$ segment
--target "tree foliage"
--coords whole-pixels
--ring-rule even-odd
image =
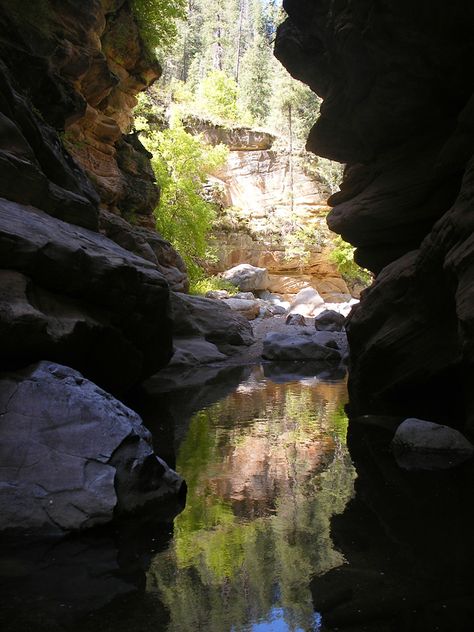
[[[225,160],[228,150],[223,146],[211,147],[203,143],[201,139],[186,132],[179,118],[175,118],[169,128],[162,131],[155,130],[149,133],[145,142],[148,148],[153,154],[152,163],[161,192],[159,205],[155,211],[157,230],[172,243],[185,260],[191,277],[199,274],[198,258],[205,257],[208,246],[207,236],[215,217],[214,207],[202,197],[202,188],[207,176]]]
[[[339,271],[348,283],[349,285],[358,284],[366,286],[370,284],[372,280],[372,274],[367,270],[359,266],[354,260],[354,253],[355,249],[350,243],[346,242],[338,235],[334,240],[334,249],[331,254],[331,259],[337,266]]]
[[[237,83],[222,70],[212,70],[200,84],[198,94],[198,105],[199,109],[211,116],[228,121],[237,121],[239,112],[237,106]]]
[[[133,13],[140,29],[140,32],[144,41],[151,50],[158,48],[162,51],[170,50],[175,42],[178,34],[178,29],[177,20],[183,20],[186,16],[186,0],[132,0],[131,5]]]

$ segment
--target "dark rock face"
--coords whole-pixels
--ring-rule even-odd
[[[170,245],[151,230],[158,193],[148,155],[135,136],[127,134],[136,94],[160,76],[161,68],[146,55],[127,0],[41,1],[23,5],[13,0],[0,2],[0,371],[8,371],[0,381],[2,454],[1,529],[16,528],[59,534],[109,521],[117,513],[167,495],[167,483],[174,489],[167,466],[155,458],[139,418],[92,382],[120,394],[166,365],[172,354],[171,320],[169,316],[169,280],[175,290],[187,290],[186,267]],[[133,227],[121,216],[135,219]],[[41,363],[30,369],[23,368],[34,362]]]
[[[472,396],[474,303],[472,299],[474,250],[472,208],[474,193],[473,154],[474,150],[473,47],[474,7],[466,0],[450,4],[440,2],[412,3],[392,0],[374,5],[370,0],[314,3],[307,0],[286,0],[285,6],[290,18],[280,27],[275,52],[294,76],[302,80],[324,98],[321,116],[307,140],[310,151],[347,163],[342,189],[329,200],[334,208],[328,218],[329,226],[357,247],[357,262],[378,274],[373,287],[364,293],[361,305],[354,312],[347,327],[351,350],[350,385],[352,407],[355,412],[381,412],[388,410],[463,427],[474,428],[474,402]]]
[[[331,524],[331,536],[336,547],[344,554],[346,564],[312,580],[314,608],[321,613],[325,631],[346,630],[353,632],[392,632],[396,630],[412,630],[417,632],[450,631],[468,632],[472,628],[473,606],[473,589],[471,571],[474,561],[472,495],[473,473],[472,461],[451,471],[435,472],[417,472],[400,469],[388,447],[400,420],[393,418],[353,420],[349,426],[348,443],[352,460],[356,468],[355,495],[342,514],[333,518]]]
[[[170,244],[150,229],[131,225],[118,214],[136,214],[139,223],[152,225],[152,212],[158,196],[148,154],[134,135],[126,135],[136,94],[160,75],[160,68],[146,57],[128,2],[121,0],[53,3],[46,0],[24,11],[12,0],[5,0],[0,7],[0,205],[1,275],[0,370],[9,370],[46,358],[72,366],[111,391],[124,390],[168,363],[172,351],[167,282],[177,291],[187,291],[188,283],[185,265]],[[101,236],[99,229],[114,241]]]
[[[168,284],[153,264],[130,253],[98,233],[57,220],[40,211],[0,199],[0,268],[3,281],[0,292],[0,337],[3,351],[0,366],[3,370],[18,367],[47,357],[79,368],[89,377],[113,390],[125,389],[165,365],[171,356],[171,325],[168,315]]]
[[[42,362],[18,373],[3,375],[0,384],[1,438],[0,531],[11,530],[50,534],[61,534],[67,531],[79,530],[110,521],[116,512],[129,512],[149,502],[179,495],[183,480],[152,452],[150,433],[146,430],[137,414],[70,368],[47,362]]]

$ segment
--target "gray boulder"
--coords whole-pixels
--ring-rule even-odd
[[[199,336],[217,345],[223,344],[234,345],[249,345],[253,343],[254,339],[251,326],[246,318],[230,309],[223,301],[171,292],[171,299],[172,317],[175,336],[188,337]]]
[[[224,360],[227,356],[220,352],[216,346],[212,343],[207,341],[203,338],[195,337],[188,338],[176,337],[173,342],[174,342],[175,351],[169,365],[162,372],[166,372],[170,367],[183,366],[193,366],[217,362]]]
[[[294,313],[288,315],[285,321],[286,326],[287,325],[298,326],[307,326],[307,324],[305,318],[302,314]]]
[[[50,534],[62,534],[109,522],[118,513],[132,511],[149,502],[175,497],[182,492],[183,480],[153,453],[151,436],[138,415],[71,368],[48,362],[41,362],[21,371],[2,375],[0,386],[0,531],[13,530]]]
[[[267,269],[253,266],[249,264],[240,264],[222,273],[223,278],[237,287],[242,291],[246,292],[250,291],[266,290],[269,286],[269,279]]]
[[[398,427],[392,442],[392,447],[396,456],[398,464],[405,469],[446,469],[460,464],[474,455],[474,446],[458,431],[454,428],[415,418],[408,418]]]
[[[274,332],[267,334],[263,342],[263,346],[262,357],[268,360],[311,360],[338,365],[341,360],[341,354],[338,349],[337,340],[328,333],[324,332],[316,333],[309,331],[300,330],[295,333],[289,333]]]
[[[346,319],[344,315],[334,310],[325,310],[316,316],[315,321],[315,326],[316,330],[323,331],[341,331],[343,330]]]
[[[239,298],[231,297],[232,298],[224,299],[224,303],[234,311],[240,314],[248,320],[253,320],[259,316],[261,305],[259,301],[255,299],[251,300],[243,298],[237,297]]]

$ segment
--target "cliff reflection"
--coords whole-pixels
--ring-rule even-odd
[[[269,629],[270,621],[279,620],[278,630],[318,630],[318,619],[313,610],[309,585],[311,578],[341,564],[344,557],[332,546],[329,531],[331,517],[342,511],[353,493],[354,471],[345,446],[346,420],[343,411],[346,385],[305,381],[277,384],[266,380],[258,368],[251,376],[229,396],[194,416],[178,456],[177,468],[187,481],[189,489],[186,510],[175,520],[175,535],[172,545],[153,559],[148,576],[148,591],[157,591],[170,613],[169,632],[189,632],[202,629],[212,632],[250,630],[257,622],[259,630]]]

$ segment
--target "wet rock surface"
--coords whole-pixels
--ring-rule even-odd
[[[309,136],[307,147],[315,153],[347,163],[341,190],[328,201],[334,208],[328,219],[329,227],[357,246],[356,261],[379,274],[373,287],[363,294],[362,306],[350,318],[348,333],[351,349],[350,393],[353,411],[378,413],[388,411],[448,423],[450,418],[473,432],[474,406],[470,384],[473,371],[472,230],[474,115],[472,92],[473,52],[472,32],[474,17],[472,4],[466,0],[449,5],[439,1],[413,6],[392,0],[374,8],[371,2],[312,3],[308,0],[287,0],[284,5],[290,18],[279,28],[275,52],[294,76],[306,83],[324,99],[319,119]],[[435,103],[432,96],[442,84],[443,96]]]
[[[48,535],[59,535],[112,521],[115,513],[132,511],[150,502],[178,496],[183,484],[183,480],[152,452],[150,434],[143,425],[138,415],[74,370],[57,364],[43,362],[16,373],[2,374],[0,382],[1,444],[0,530]]]

